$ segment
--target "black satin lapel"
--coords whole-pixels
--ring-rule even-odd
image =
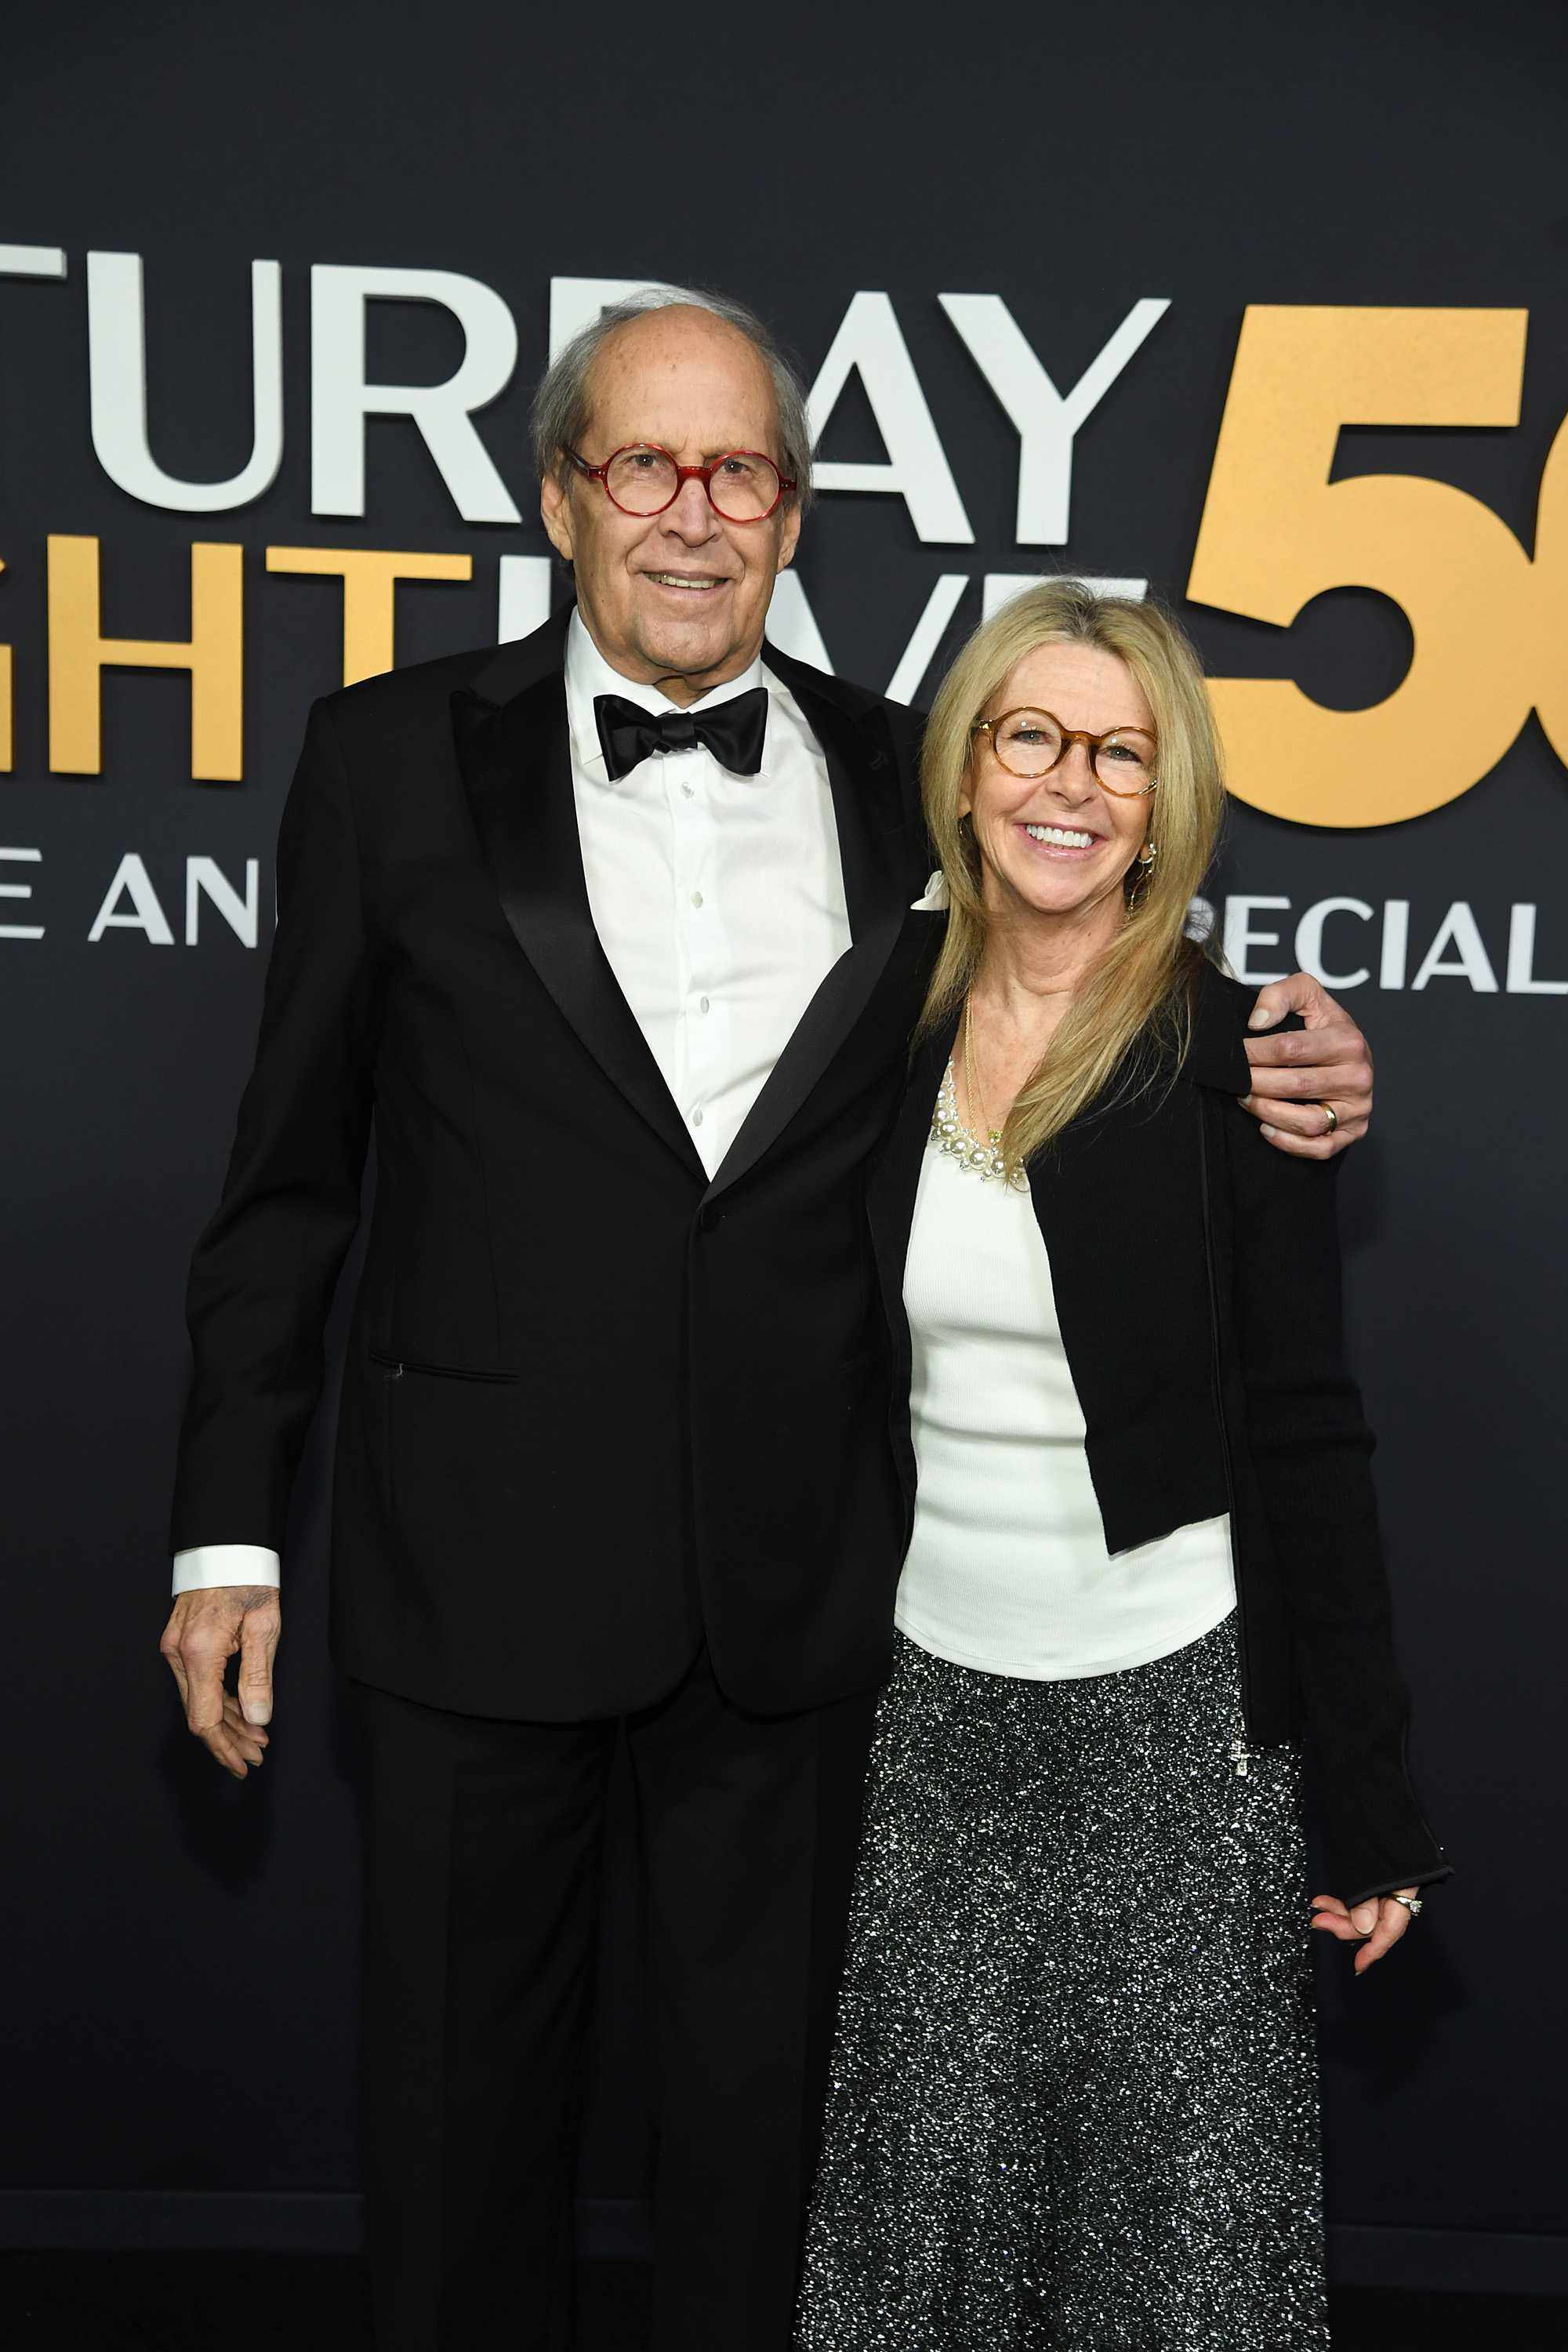
[[[921,1166],[937,1093],[956,1032],[956,1016],[920,1048],[912,1062],[901,1105],[886,1149],[873,1174],[868,1195],[868,1210],[878,1271],[890,1329],[899,1330],[907,1260]]]
[[[583,864],[573,787],[563,674],[557,668],[498,709],[470,692],[452,696],[452,714],[459,763],[479,839],[496,885],[508,924],[542,983],[609,1078],[700,1179],[706,1173],[645,1038],[616,978],[593,923]]]
[[[781,661],[768,649],[823,749],[828,772],[852,946],[826,975],[713,1178],[712,1192],[720,1192],[746,1173],[776,1139],[807,1097],[869,1001],[899,941],[910,909],[911,857],[909,827],[889,730],[879,707],[847,708],[817,688],[810,673]]]
[[[867,1007],[894,953],[908,939],[910,983],[904,1006],[906,1036],[917,1009],[916,974],[926,942],[921,928],[932,920],[896,906],[885,908],[825,976],[736,1136],[710,1188],[710,1199],[731,1185],[753,1167],[797,1113]]]
[[[827,764],[850,932],[856,943],[883,919],[890,905],[908,906],[910,859],[909,831],[889,733],[879,709],[853,714],[813,689],[797,685],[791,687],[823,749]]]

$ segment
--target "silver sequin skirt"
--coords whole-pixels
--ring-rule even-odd
[[[879,1716],[835,2049],[825,2146],[812,2201],[796,2344],[815,2352],[1319,2352],[1326,2344],[1317,2083],[1298,1755],[1288,1749],[1254,1752],[1244,1776],[1229,1754],[1241,1725],[1235,1618],[1184,1649],[1146,1665],[1090,1679],[1040,1683],[986,1675],[938,1660],[902,1638]]]

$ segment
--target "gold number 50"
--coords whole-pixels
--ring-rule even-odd
[[[1329,480],[1342,425],[1512,426],[1519,421],[1527,313],[1522,310],[1250,306],[1244,320],[1188,587],[1192,600],[1286,626],[1316,594],[1344,584],[1376,589],[1400,604],[1412,628],[1415,653],[1405,680],[1383,703],[1359,712],[1324,709],[1287,680],[1223,679],[1213,681],[1233,793],[1250,804],[1297,822],[1350,829],[1410,820],[1461,796],[1498,762],[1535,706],[1560,757],[1568,760],[1568,706],[1559,606],[1542,571],[1543,551],[1561,570],[1568,516],[1568,419],[1555,438],[1542,482],[1535,563],[1489,507],[1450,485],[1393,474]]]

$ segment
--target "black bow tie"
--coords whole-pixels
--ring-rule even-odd
[[[610,781],[618,781],[650,755],[703,745],[724,768],[736,774],[752,775],[760,771],[766,729],[768,697],[766,688],[760,686],[700,714],[676,710],[651,715],[627,699],[611,694],[594,698],[595,722]]]

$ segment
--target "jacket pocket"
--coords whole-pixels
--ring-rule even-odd
[[[367,1352],[370,1360],[392,1378],[400,1378],[406,1374],[461,1381],[495,1385],[515,1385],[521,1376],[518,1371],[507,1370],[487,1370],[447,1365],[395,1355],[371,1348]]]
[[[522,1372],[435,1363],[381,1349],[366,1349],[373,1383],[379,1390],[384,1445],[384,1490],[398,1551],[424,1603],[449,1585],[460,1561],[472,1572],[516,1549],[537,1513],[539,1449],[532,1438],[527,1378]]]

